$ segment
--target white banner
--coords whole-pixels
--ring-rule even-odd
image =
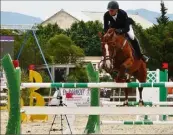
[[[64,103],[70,102],[76,104],[78,106],[89,106],[90,104],[90,90],[87,88],[60,88],[61,94],[63,98]],[[73,93],[71,94],[72,96],[68,98],[65,96],[70,93]]]

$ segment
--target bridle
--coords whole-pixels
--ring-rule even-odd
[[[117,43],[114,41],[105,42],[101,42],[102,46],[103,45],[107,44],[108,46],[112,46],[113,50],[113,52],[111,56],[109,55],[110,56],[104,55],[103,54],[103,58],[99,63],[98,65],[100,69],[102,67],[100,66],[103,61],[103,70],[104,68],[107,72],[111,72],[110,73],[115,71],[114,66],[114,59],[118,51],[119,53],[120,49],[122,51],[126,45],[127,43],[127,39],[125,38],[124,42],[123,40],[123,45],[122,46],[118,43]],[[109,69],[105,66],[106,60],[110,60],[111,64],[111,69]],[[119,47],[120,48],[117,47],[118,45]]]

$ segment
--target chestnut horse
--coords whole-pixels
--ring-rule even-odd
[[[126,37],[125,34],[119,35],[116,34],[114,28],[110,28],[104,36],[103,37],[100,33],[99,36],[101,40],[103,60],[103,69],[111,75],[111,77],[114,72],[117,72],[117,74],[116,78],[112,78],[116,81],[114,82],[130,82],[130,79],[132,76],[140,82],[146,82],[147,75],[146,64],[144,61],[134,56],[134,51],[130,43]],[[140,96],[139,104],[143,106],[142,93],[143,88],[141,86],[139,89],[138,87],[139,93],[139,98]],[[132,88],[125,88],[125,98],[124,105],[128,105],[128,90]]]

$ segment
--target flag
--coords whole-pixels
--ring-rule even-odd
[[[162,69],[168,69],[168,63],[162,63]]]

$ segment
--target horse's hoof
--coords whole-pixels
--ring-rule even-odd
[[[124,106],[128,106],[128,102],[124,102],[123,105]]]
[[[139,102],[139,106],[144,106],[144,104],[143,100],[140,100]]]

